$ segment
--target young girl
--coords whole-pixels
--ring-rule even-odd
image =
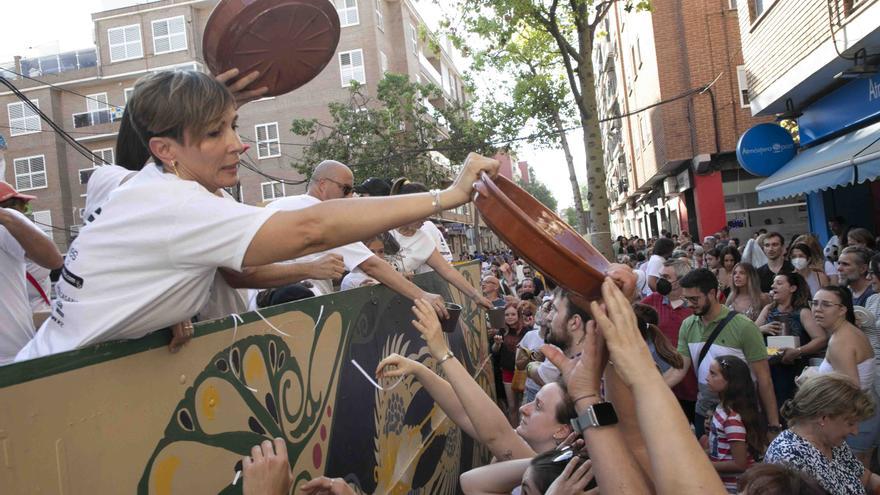
[[[708,430],[708,450],[709,458],[722,480],[729,493],[737,493],[737,478],[765,451],[767,431],[763,418],[758,409],[758,403],[754,384],[747,363],[735,356],[728,355],[715,358],[710,366],[707,384],[711,390],[719,395],[720,402],[716,408]]]

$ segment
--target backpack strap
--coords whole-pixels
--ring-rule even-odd
[[[695,370],[699,369],[701,363],[707,354],[709,349],[725,326],[739,313],[734,310],[730,310],[727,316],[721,321],[717,325],[702,347],[697,361],[695,366]]]

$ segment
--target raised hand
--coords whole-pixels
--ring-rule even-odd
[[[626,384],[630,386],[652,373],[658,373],[648,348],[638,329],[637,320],[630,302],[617,286],[611,279],[607,278],[602,284],[603,306],[591,301],[591,313],[607,345],[611,360],[614,364],[617,372]]]
[[[233,79],[239,75],[239,69],[233,68],[214,77],[219,82],[225,84],[235,99],[236,109],[249,102],[260,98],[267,93],[269,87],[252,88],[248,89],[248,86],[256,80],[260,75],[259,71],[254,71],[239,79],[232,83]]]
[[[421,299],[422,298],[431,305],[439,318],[445,319],[449,317],[448,312],[446,308],[445,301],[441,295],[427,292],[423,292]]]
[[[590,459],[585,460],[577,456],[573,456],[563,471],[550,486],[546,492],[547,495],[568,495],[582,493],[598,494],[598,488],[587,491],[586,487],[594,477],[592,470],[592,463]]]
[[[412,323],[426,341],[429,349],[435,359],[441,359],[448,351],[448,346],[444,337],[438,317],[434,309],[428,302],[423,299],[417,299],[413,308],[413,312],[416,318]]]
[[[424,368],[424,365],[414,360],[407,358],[395,353],[380,361],[376,368],[375,375],[377,379],[401,377],[416,374],[420,368]]]
[[[448,191],[455,191],[454,204],[450,205],[444,204],[444,208],[451,208],[469,202],[473,191],[473,184],[480,179],[482,173],[485,172],[491,177],[497,175],[499,164],[497,160],[480,155],[472,152],[467,157],[461,171]]]

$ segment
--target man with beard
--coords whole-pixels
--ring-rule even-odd
[[[669,386],[677,385],[684,377],[693,362],[699,388],[695,411],[694,428],[698,438],[704,434],[706,417],[711,417],[720,398],[708,388],[707,381],[710,365],[717,356],[734,355],[749,363],[761,403],[768,420],[768,429],[773,433],[781,430],[777,405],[768,362],[768,356],[761,332],[751,320],[739,313],[730,314],[731,310],[717,300],[718,280],[709,269],[695,269],[679,280],[684,298],[694,313],[683,322],[679,333],[678,350],[683,357],[684,365],[680,370],[673,369],[664,377]],[[701,352],[709,339],[720,328],[706,352]]]
[[[846,287],[852,292],[853,306],[865,306],[868,298],[874,294],[872,286],[867,277],[870,260],[874,253],[867,248],[851,246],[844,249],[839,257],[838,266],[838,275],[841,285]]]
[[[570,358],[574,358],[580,355],[580,349],[586,334],[586,324],[589,319],[588,313],[578,306],[572,303],[567,292],[560,288],[556,288],[545,321],[549,321],[549,329],[544,339],[545,343],[554,345]],[[555,381],[559,378],[561,372],[548,360],[541,362],[530,362],[526,369],[528,377],[540,387],[547,383]]]

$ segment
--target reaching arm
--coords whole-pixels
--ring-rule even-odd
[[[280,211],[271,216],[261,227],[251,241],[245,254],[243,266],[257,266],[290,259],[368,238],[373,235],[429,216],[438,210],[434,203],[434,194],[423,193],[377,198],[364,198],[329,200],[298,211]],[[498,161],[472,153],[468,156],[463,170],[451,187],[439,193],[439,210],[456,207],[470,201],[474,183],[484,171],[491,176],[497,173]],[[364,212],[353,216],[352,211]]]
[[[455,358],[444,359],[449,350],[436,315],[426,301],[417,300],[414,312],[417,318],[413,323],[427,341],[429,350],[436,360],[443,361],[441,365],[473,426],[476,439],[487,446],[492,453],[501,461],[535,456],[535,452],[516,432],[510,425],[505,415],[472,377],[460,362]]]
[[[460,476],[461,489],[467,495],[500,495],[509,494],[516,487],[520,485],[522,478],[530,463],[531,458],[524,458],[490,464],[467,471]]]
[[[438,314],[445,316],[446,310],[442,296],[426,292],[404,277],[392,267],[389,263],[374,255],[358,265],[366,274],[385,285],[390,289],[413,301],[417,299],[427,299]]]
[[[22,215],[5,208],[0,208],[0,226],[5,227],[10,234],[21,246],[26,256],[37,264],[45,268],[52,269],[60,268],[63,264],[63,258],[53,241]]]
[[[376,370],[376,378],[392,378],[412,374],[451,420],[467,434],[473,438],[478,438],[471,422],[451,385],[446,381],[424,365],[414,360],[395,354],[391,354],[379,363]]]
[[[426,263],[432,268],[445,280],[460,290],[467,297],[472,299],[486,309],[492,309],[493,305],[487,298],[482,295],[481,291],[473,286],[447,261],[440,254],[436,247]]]
[[[756,378],[757,385],[761,403],[767,417],[769,427],[780,425],[779,418],[779,411],[773,386],[768,362],[767,358],[757,361],[750,362],[751,369]]]
[[[592,314],[606,341],[615,370],[632,391],[639,425],[651,463],[654,484],[659,494],[699,493],[704,494],[722,494],[726,492],[717,474],[691,431],[688,423],[675,397],[655,367],[646,344],[639,333],[635,316],[628,300],[612,282],[606,279],[602,287],[604,310],[595,302],[591,303]],[[602,478],[597,476],[601,487]]]
[[[247,267],[240,272],[223,268],[219,270],[228,284],[234,288],[250,288],[254,289],[273,288],[295,283],[308,279],[315,279],[319,280],[334,279],[341,277],[345,269],[342,257],[336,254],[327,254],[313,261],[303,262],[281,263],[251,267]]]

